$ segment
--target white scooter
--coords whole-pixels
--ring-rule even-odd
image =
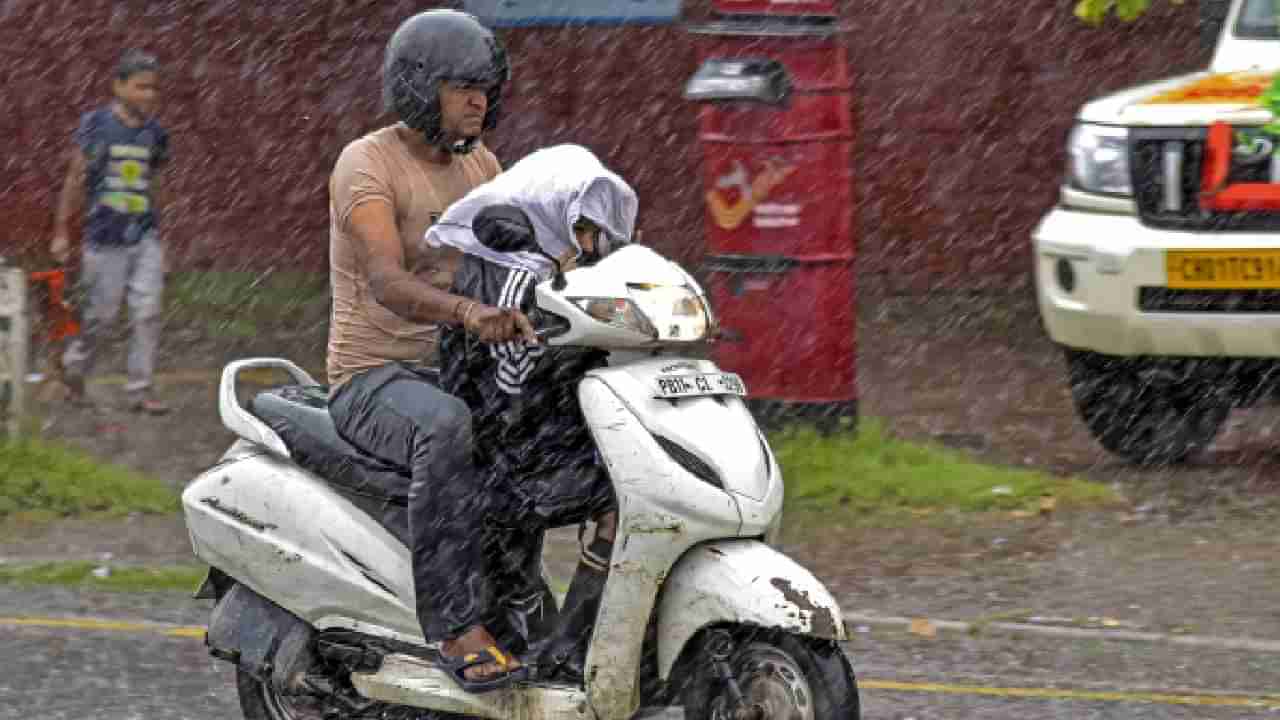
[[[578,385],[582,412],[611,476],[620,510],[618,536],[581,686],[529,683],[477,695],[464,692],[433,660],[435,649],[424,643],[416,616],[409,550],[376,516],[397,498],[372,498],[388,470],[406,486],[403,469],[358,467],[359,453],[337,438],[327,413],[324,390],[298,366],[281,359],[243,359],[224,368],[219,410],[225,426],[240,436],[223,458],[186,488],[182,499],[195,554],[213,568],[197,596],[216,600],[206,640],[213,655],[236,663],[242,712],[251,719],[440,717],[424,710],[499,720],[637,720],[644,718],[711,720],[856,720],[860,715],[856,682],[840,643],[847,635],[838,604],[813,574],[769,546],[779,529],[784,482],[770,448],[744,404],[741,379],[705,360],[675,354],[710,337],[715,323],[702,290],[684,270],[647,248],[633,245],[618,250],[594,266],[575,269],[536,287],[537,316],[556,320],[547,344],[610,349],[610,366],[590,373]],[[236,397],[238,375],[259,368],[284,369],[298,385],[262,393],[246,409]],[[342,474],[342,485],[323,476]]]

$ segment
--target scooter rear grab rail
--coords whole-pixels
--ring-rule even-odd
[[[291,458],[291,454],[281,438],[269,427],[241,405],[236,394],[237,382],[240,374],[245,371],[259,369],[276,369],[286,371],[296,384],[308,386],[321,385],[298,365],[280,358],[250,358],[232,362],[225,367],[221,376],[219,392],[219,413],[224,426],[244,439],[257,443],[286,458]]]

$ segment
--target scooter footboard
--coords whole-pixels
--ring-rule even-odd
[[[664,583],[658,617],[658,669],[661,678],[667,679],[681,651],[698,631],[710,625],[728,623],[777,629],[796,634],[843,641],[847,636],[841,612],[833,596],[813,574],[786,556],[758,540],[713,541],[696,546],[681,557]]]

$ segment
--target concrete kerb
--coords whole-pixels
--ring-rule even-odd
[[[1280,641],[1185,634],[1173,634],[1114,629],[1094,629],[1040,625],[1012,622],[983,622],[977,623],[927,618],[914,618],[857,613],[845,613],[846,629],[850,637],[857,635],[860,627],[875,628],[889,628],[910,632],[914,626],[920,627],[923,620],[940,635],[991,636],[1027,636],[1050,637],[1074,640],[1101,640],[1148,644],[1163,644],[1271,654],[1280,654]]]

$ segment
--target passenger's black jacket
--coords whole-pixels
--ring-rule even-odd
[[[485,486],[509,490],[507,510],[496,521],[522,526],[534,523],[549,527],[577,524],[614,507],[612,489],[580,410],[577,394],[578,382],[588,370],[605,365],[606,351],[526,345],[521,341],[487,345],[457,326],[448,326],[442,333],[440,354],[442,389],[464,400],[472,411],[478,469],[485,474]],[[531,312],[537,278],[529,271],[509,269],[466,254],[454,278],[453,293],[496,306]]]

